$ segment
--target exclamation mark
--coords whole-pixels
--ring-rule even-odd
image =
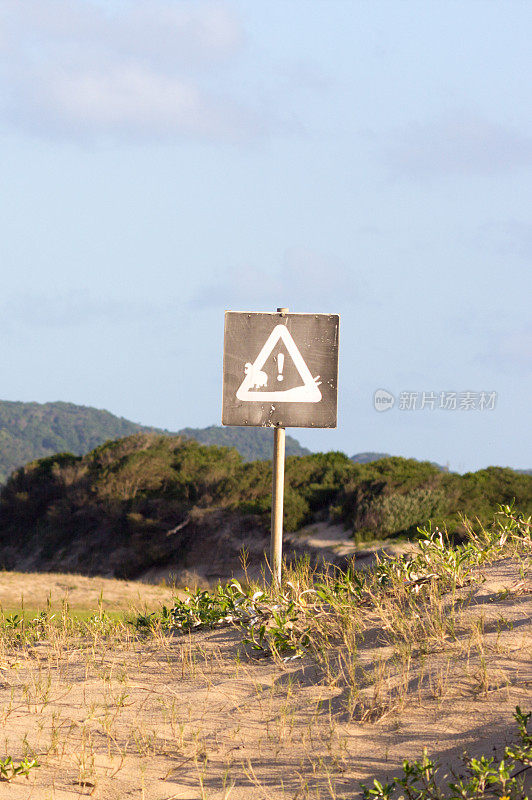
[[[283,353],[279,353],[277,362],[278,372],[277,380],[281,382],[282,380],[283,382],[283,373],[282,375],[284,364],[284,358],[285,358]]]

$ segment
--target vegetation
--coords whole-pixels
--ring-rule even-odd
[[[0,781],[10,781],[19,776],[29,777],[30,770],[40,766],[36,759],[31,759],[25,758],[18,762],[14,762],[11,756],[7,756],[6,758],[0,760]]]
[[[532,553],[532,519],[514,511],[513,507],[500,505],[493,525],[477,530],[466,520],[467,537],[464,543],[453,546],[446,532],[430,527],[419,529],[420,537],[413,552],[404,556],[379,560],[373,570],[356,572],[352,562],[345,571],[338,569],[332,573],[310,570],[308,563],[302,562],[287,570],[282,586],[251,584],[243,588],[240,582],[232,580],[211,592],[204,590],[188,591],[185,600],[178,599],[172,609],[164,608],[157,623],[167,630],[189,631],[195,628],[232,623],[243,629],[243,642],[265,653],[301,656],[308,652],[319,659],[330,652],[331,645],[343,641],[348,628],[356,636],[357,616],[375,611],[387,621],[385,637],[395,644],[406,637],[413,640],[445,636],[454,629],[453,609],[446,608],[446,617],[442,616],[443,608],[440,602],[443,596],[456,597],[456,592],[474,580],[480,567],[508,555],[521,555],[528,559]],[[137,619],[137,629],[153,626],[153,619],[142,616]],[[405,614],[409,618],[408,629],[404,630]]]
[[[179,431],[179,435],[191,438],[204,445],[224,446],[235,448],[240,454],[244,461],[265,460],[271,460],[273,449],[273,429],[269,428],[231,427],[210,426],[205,428],[184,428]],[[311,451],[304,447],[292,436],[286,435],[285,440],[286,456],[298,456],[309,455]]]
[[[356,475],[348,479],[338,494],[336,505],[331,510],[333,516],[349,525],[359,542],[375,539],[377,530],[386,536],[415,536],[418,527],[429,520],[459,537],[465,534],[462,516],[485,523],[492,517],[498,502],[509,503],[513,500],[526,513],[532,512],[532,485],[530,477],[506,468],[492,467],[463,475],[443,472],[429,463],[394,457],[360,466]]]
[[[253,531],[256,544],[267,535],[271,497],[271,464],[267,462],[244,462],[235,449],[201,445],[192,440],[153,434],[139,434],[100,446],[87,455],[59,454],[32,462],[14,473],[0,492],[0,566],[17,569],[23,559],[27,569],[45,568],[132,577],[157,564],[164,564],[170,557],[183,563],[195,546],[217,552],[224,529],[231,531],[235,559],[248,531]],[[345,525],[359,542],[401,536],[417,538],[417,528],[428,523],[447,527],[451,536],[462,537],[466,534],[461,513],[485,523],[494,513],[498,501],[515,504],[525,513],[532,512],[532,477],[495,467],[462,476],[442,472],[428,463],[393,457],[366,464],[355,464],[342,453],[320,453],[286,459],[285,530],[292,531],[315,521],[328,520]]]
[[[364,464],[369,463],[391,457],[391,455],[387,453],[367,452],[363,452],[351,456],[351,460],[355,463]],[[448,471],[448,468],[442,466],[435,462],[429,462],[435,467],[443,471]]]
[[[54,402],[41,404],[33,402],[29,403],[0,401],[0,482],[3,482],[14,469],[37,458],[60,452],[69,452],[79,455],[86,453],[108,440],[115,439],[143,431],[154,430],[115,416],[108,411],[61,402]]]
[[[532,553],[532,517],[525,518],[510,506],[500,505],[494,524],[477,532],[466,520],[467,542],[453,547],[444,531],[423,529],[416,550],[408,556],[384,559],[368,572],[356,574],[351,567],[346,571],[316,574],[304,562],[286,571],[282,586],[242,586],[234,580],[211,591],[189,592],[185,600],[178,600],[171,610],[164,608],[161,614],[137,618],[137,630],[191,631],[198,628],[232,624],[240,628],[242,643],[255,651],[285,662],[310,655],[328,679],[347,683],[346,703],[350,719],[375,722],[393,709],[404,708],[412,679],[411,662],[446,644],[448,664],[457,659],[451,643],[462,637],[460,614],[468,604],[461,589],[484,580],[481,568],[507,557],[522,560],[521,574],[526,574]],[[403,760],[402,775],[387,783],[374,779],[372,787],[362,785],[362,800],[486,800],[493,797],[526,800],[527,771],[532,770],[532,735],[526,729],[532,713],[523,713],[517,705],[514,716],[518,726],[518,742],[505,747],[501,759],[491,755],[464,758],[460,771],[444,772],[425,749],[420,761]],[[368,617],[373,623],[376,616],[380,621],[381,644],[392,647],[393,653],[371,678],[373,693],[363,695],[363,687],[368,678],[357,669],[359,641],[363,640]],[[494,687],[490,680],[483,646],[479,648],[481,670],[476,675],[479,692],[486,693],[506,683],[505,678]],[[402,679],[390,688],[391,679],[399,673]],[[504,617],[501,624],[513,628]],[[473,657],[469,646],[468,660]]]
[[[504,504],[488,526],[464,522],[464,541],[454,545],[444,530],[425,527],[409,555],[381,559],[366,573],[352,568],[314,570],[305,560],[285,566],[281,586],[247,580],[219,584],[213,591],[191,591],[175,598],[172,605],[153,611],[132,609],[128,619],[113,619],[105,612],[103,596],[89,618],[73,618],[67,600],[54,613],[50,605],[28,620],[23,608],[10,616],[0,612],[0,717],[5,738],[0,780],[10,780],[13,796],[47,797],[51,786],[58,792],[122,797],[132,793],[149,797],[197,796],[210,800],[251,795],[270,800],[351,800],[362,795],[364,800],[526,800],[532,763],[529,703],[529,626],[532,520]],[[512,708],[520,732],[511,745],[507,734]]]
[[[46,404],[0,401],[0,484],[5,481],[13,470],[36,459],[57,453],[68,452],[82,456],[105,442],[138,433],[169,433],[156,428],[144,426],[114,415],[107,411],[63,402],[51,402]],[[202,429],[187,428],[173,435],[182,435],[205,444],[222,445],[236,448],[245,460],[271,459],[272,449],[272,431],[263,429],[237,428],[226,428],[212,426]],[[286,451],[288,455],[302,455],[310,453],[292,437],[286,436]]]
[[[363,785],[363,800],[476,800],[487,797],[498,797],[510,800],[525,799],[526,792],[525,785],[527,771],[532,768],[532,736],[528,731],[527,726],[532,714],[523,713],[517,705],[514,717],[518,726],[518,740],[515,744],[505,747],[503,759],[483,755],[479,758],[465,757],[461,774],[441,776],[441,769],[425,750],[422,759],[411,763],[406,759],[402,766],[402,776],[393,778],[391,782],[383,784],[375,778],[372,789]]]

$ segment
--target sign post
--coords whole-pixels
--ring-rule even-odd
[[[285,429],[277,426],[274,430],[273,465],[272,486],[271,533],[270,565],[273,581],[280,584],[281,578],[283,520],[284,488],[285,456]]]
[[[283,523],[284,493],[285,461],[285,428],[277,425],[274,429],[274,438],[272,472],[272,496],[271,519],[271,534],[270,565],[273,582],[280,585],[281,579],[282,549]],[[277,312],[284,316],[288,313],[288,308],[277,308]]]
[[[222,425],[274,427],[270,569],[273,582],[281,582],[285,448],[285,427],[336,427],[337,415],[337,396],[339,315],[317,314],[290,314],[287,308],[278,308],[276,313],[251,313],[226,311],[225,318],[222,418]]]

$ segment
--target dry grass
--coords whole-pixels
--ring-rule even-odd
[[[412,577],[409,584],[399,568],[396,581],[381,591],[378,576],[369,580],[355,602],[336,588],[337,602],[320,603],[314,594],[318,580],[302,567],[286,576],[292,580],[283,592],[295,602],[293,628],[305,626],[309,639],[301,658],[284,661],[282,653],[267,656],[243,646],[241,629],[230,626],[185,634],[165,632],[155,624],[149,636],[139,636],[132,625],[108,617],[96,601],[92,619],[76,622],[66,606],[32,628],[3,623],[0,640],[0,758],[37,759],[41,766],[0,786],[0,796],[16,800],[66,800],[77,797],[152,800],[334,799],[359,797],[359,783],[396,772],[403,758],[416,759],[425,746],[441,760],[457,764],[464,749],[477,753],[501,750],[509,740],[513,708],[532,706],[530,537],[522,536],[500,543],[479,564],[444,577],[444,567],[430,579]],[[133,583],[106,582],[117,608],[129,607]],[[82,585],[79,576],[60,576],[66,584]],[[332,591],[334,579],[322,578],[322,585]]]
[[[159,604],[170,604],[175,594],[172,584],[156,586],[146,583],[70,574],[52,573],[28,573],[0,571],[0,607],[7,613],[20,611],[22,604],[29,610],[38,610],[46,608],[49,603],[54,610],[60,610],[66,599],[73,613],[82,613],[95,610],[100,604],[106,612],[117,613],[147,607],[152,608]]]

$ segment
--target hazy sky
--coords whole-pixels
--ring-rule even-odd
[[[11,400],[63,400],[104,408],[138,422],[172,429],[220,423],[223,310],[264,311],[287,305],[294,311],[341,313],[339,425],[335,431],[293,430],[310,449],[373,450],[436,460],[460,471],[495,464],[532,468],[530,412],[532,397],[532,325],[530,317],[532,242],[531,2],[392,0],[293,0],[202,3],[177,0],[0,0],[1,263],[1,398]],[[459,407],[467,391],[476,408],[439,409],[440,393],[455,391]],[[394,393],[396,406],[379,414],[372,403],[376,388]],[[417,393],[415,409],[401,408],[401,392]],[[481,392],[497,392],[495,408],[482,408]]]

